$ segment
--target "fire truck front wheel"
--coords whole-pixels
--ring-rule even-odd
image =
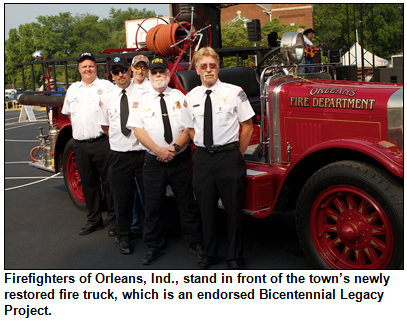
[[[86,212],[87,210],[85,199],[82,191],[82,187],[81,180],[77,167],[76,167],[74,147],[74,140],[73,138],[68,141],[65,147],[63,155],[63,172],[65,185],[69,195],[76,208],[82,211]]]
[[[398,269],[403,267],[403,185],[383,170],[370,164],[356,161],[340,161],[328,165],[316,172],[305,184],[297,201],[296,226],[301,245],[309,261],[318,269]]]

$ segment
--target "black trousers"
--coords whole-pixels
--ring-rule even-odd
[[[166,164],[156,160],[156,156],[146,153],[144,167],[145,213],[144,242],[150,248],[161,249],[165,242],[162,232],[162,216],[165,215],[164,201],[167,186],[170,185],[174,194],[179,209],[184,238],[192,245],[198,243],[202,243],[202,237],[200,216],[196,202],[194,198],[191,180],[192,180],[191,167],[189,161],[188,149]]]
[[[98,141],[93,142],[79,141],[75,140],[74,150],[75,152],[75,162],[81,178],[82,188],[88,210],[87,221],[90,224],[94,224],[102,221],[102,202],[101,183],[103,188],[104,193],[107,204],[107,217],[109,225],[115,225],[116,219],[109,181],[109,171],[108,154],[110,150],[109,141],[107,136],[105,136]]]
[[[242,213],[243,181],[246,175],[246,164],[239,150],[237,149],[226,151],[211,153],[204,149],[197,149],[192,158],[194,167],[193,186],[201,215],[203,232],[203,243],[205,250],[206,256],[214,259],[218,259],[217,217],[218,201],[221,197],[227,218],[229,245],[227,257],[227,261],[234,260],[243,261]]]
[[[116,214],[116,231],[119,236],[119,240],[130,240],[131,226],[133,218],[134,193],[136,186],[135,177],[139,185],[140,191],[144,201],[143,184],[143,171],[144,151],[139,151],[119,152],[111,150],[109,153],[110,175],[110,181],[114,203]]]

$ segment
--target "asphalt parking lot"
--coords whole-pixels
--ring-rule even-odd
[[[4,269],[17,269],[194,269],[197,259],[190,251],[182,237],[176,205],[172,199],[168,197],[169,211],[165,218],[165,229],[167,248],[152,266],[141,265],[141,259],[146,249],[141,239],[133,240],[134,253],[130,255],[120,255],[119,247],[108,234],[106,229],[83,236],[78,235],[78,231],[86,222],[86,214],[77,210],[72,204],[66,191],[62,174],[54,174],[39,170],[29,166],[30,159],[29,152],[39,142],[36,138],[39,126],[47,128],[45,111],[35,110],[36,121],[18,123],[19,111],[5,111],[4,172],[4,207],[5,219]],[[311,269],[300,247],[295,230],[295,212],[274,214],[264,219],[254,219],[244,214],[245,269]],[[225,262],[227,241],[224,213],[219,210],[220,244],[220,262],[210,268],[215,269],[228,269]]]

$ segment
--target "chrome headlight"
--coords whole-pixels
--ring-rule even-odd
[[[394,144],[403,149],[403,89],[399,89],[391,96],[388,102],[387,107],[387,117],[388,141]]]
[[[288,32],[283,35],[281,39],[280,46],[280,50],[282,58],[286,63],[292,62],[297,63],[301,62],[304,55],[304,42],[303,35],[298,32]]]

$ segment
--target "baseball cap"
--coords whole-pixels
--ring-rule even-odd
[[[115,56],[117,57],[113,57],[112,60],[111,71],[115,66],[119,66],[124,68],[128,68],[130,66],[127,60],[126,56]]]
[[[152,58],[149,69],[152,70],[156,68],[160,68],[167,69],[168,67],[167,60],[165,58],[161,57],[157,57],[153,59]]]
[[[131,64],[132,66],[136,66],[137,63],[142,62],[146,63],[147,67],[149,66],[149,62],[148,58],[143,55],[139,55],[134,57]]]
[[[89,52],[85,52],[83,53],[79,56],[78,63],[79,63],[84,60],[87,59],[88,59],[92,60],[96,62],[95,56],[91,53]]]

